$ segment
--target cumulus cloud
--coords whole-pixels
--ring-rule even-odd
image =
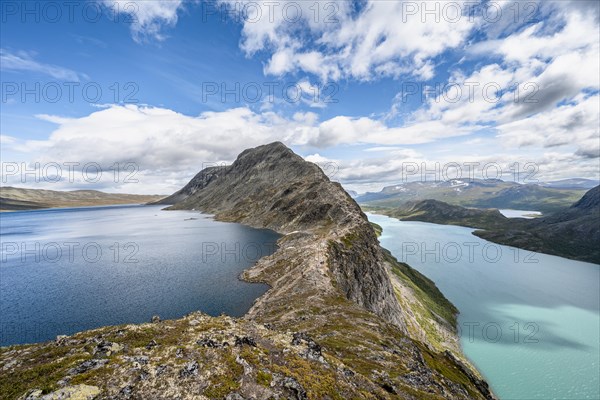
[[[430,16],[424,19],[424,3],[404,1],[386,1],[368,0],[360,3],[345,1],[301,2],[286,0],[278,3],[271,13],[265,13],[267,3],[259,3],[262,16],[255,14],[242,20],[243,26],[241,48],[250,56],[261,51],[271,55],[264,69],[265,74],[278,75],[300,71],[316,75],[325,81],[346,78],[369,80],[385,77],[413,76],[419,79],[430,79],[434,74],[434,58],[449,49],[456,48],[463,44],[477,24],[476,19],[459,16],[453,19]],[[257,4],[250,1],[233,2],[220,2],[230,7]],[[457,2],[436,2],[440,10]],[[458,10],[459,14],[465,10]]]
[[[297,112],[290,119],[270,111],[259,113],[246,108],[235,108],[220,112],[205,112],[197,116],[189,116],[164,108],[135,105],[110,105],[79,118],[70,118],[53,115],[37,115],[40,119],[56,124],[56,128],[46,140],[17,140],[13,138],[2,138],[7,150],[24,153],[32,163],[78,163],[78,168],[92,162],[107,168],[115,164],[135,163],[143,176],[154,177],[179,176],[178,185],[182,184],[207,163],[230,162],[244,149],[278,140],[291,146],[316,147],[322,148],[344,144],[366,143],[391,144],[421,143],[450,135],[440,126],[432,126],[431,131],[413,132],[410,127],[400,128],[390,128],[381,122],[368,118],[336,117],[320,122],[316,113],[308,112]],[[158,179],[159,187],[166,181]]]
[[[600,35],[597,14],[581,12],[579,8],[569,9],[557,5],[553,11],[552,17],[512,33],[501,39],[485,40],[467,48],[468,54],[475,54],[484,60],[491,54],[494,61],[490,63],[481,62],[473,71],[463,71],[459,67],[452,71],[448,80],[440,84],[436,91],[423,98],[423,105],[405,118],[415,131],[422,131],[434,123],[451,131],[462,129],[465,134],[473,133],[486,127],[497,132],[501,144],[508,147],[520,147],[535,146],[539,148],[562,147],[570,149],[576,156],[590,157],[596,154],[600,138],[598,130],[598,119],[600,80],[600,44],[597,39]],[[399,93],[387,117],[392,118],[399,113],[406,98],[406,93]]]
[[[50,76],[56,79],[64,81],[76,82],[80,81],[80,77],[87,78],[84,74],[80,74],[70,69],[55,65],[45,63],[35,60],[35,53],[23,51],[13,52],[4,49],[0,49],[0,63],[2,71],[31,72],[38,73]]]
[[[286,118],[270,111],[259,113],[246,108],[236,108],[221,112],[206,112],[196,116],[189,116],[164,108],[133,105],[111,105],[80,118],[68,118],[51,115],[37,115],[38,118],[58,125],[47,140],[36,141],[32,140],[24,143],[30,151],[43,151],[47,159],[94,160],[104,163],[127,161],[134,161],[149,169],[178,169],[182,166],[193,166],[202,161],[231,160],[243,149],[271,141],[281,140],[291,145],[319,147],[328,147],[341,144],[364,143],[375,143],[388,145],[424,143],[440,137],[458,136],[462,132],[446,132],[443,126],[433,123],[429,130],[414,131],[412,127],[394,128],[370,118],[355,118],[340,116],[319,122],[316,114],[311,112],[294,114],[292,118]]]
[[[121,0],[101,0],[104,5],[114,11],[128,16],[133,39],[137,42],[142,42],[147,39],[153,39],[161,41],[165,39],[163,31],[165,27],[172,27],[176,25],[178,20],[178,12],[183,6],[183,0],[157,0],[143,1]]]
[[[544,112],[538,113],[531,117],[517,120],[497,126],[499,138],[506,141],[506,145],[514,147],[533,146],[547,148],[562,146],[577,146],[577,152],[588,157],[594,154],[598,157],[600,141],[600,116],[598,112],[600,108],[600,99],[598,95],[584,97],[583,95],[575,98],[573,102]]]
[[[305,158],[321,165],[336,165],[334,179],[341,182],[345,188],[361,193],[379,191],[385,186],[392,186],[406,182],[421,181],[431,182],[437,179],[486,179],[497,178],[525,183],[536,183],[574,177],[598,178],[597,160],[591,160],[568,151],[529,152],[523,149],[512,149],[501,152],[502,146],[495,144],[495,151],[490,152],[490,141],[483,147],[488,153],[477,154],[473,146],[466,146],[464,141],[450,152],[422,152],[409,148],[378,148],[377,152],[368,154],[361,153],[359,157],[349,158],[326,157],[316,153]]]

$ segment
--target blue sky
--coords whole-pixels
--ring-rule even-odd
[[[489,163],[501,167],[503,179],[511,179],[510,166],[535,163],[540,181],[572,177],[599,178],[599,61],[598,2],[578,1],[542,2],[487,1],[470,8],[459,2],[428,2],[394,1],[339,1],[221,2],[164,0],[146,1],[87,1],[83,3],[3,1],[1,35],[2,109],[1,113],[2,161],[23,169],[55,163],[93,163],[107,169],[113,164],[136,164],[138,183],[77,178],[49,182],[42,172],[36,180],[3,168],[2,184],[70,190],[93,187],[109,191],[144,193],[168,193],[178,188],[205,164],[232,161],[240,150],[279,139],[309,160],[326,165],[336,165],[334,179],[357,191],[374,190],[399,181],[408,163],[425,169],[476,162],[480,171]]]

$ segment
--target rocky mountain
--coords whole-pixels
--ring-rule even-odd
[[[129,204],[144,204],[149,202],[158,200],[165,196],[153,195],[140,195],[109,193],[93,190],[58,191],[9,187],[0,187],[0,211],[7,211],[28,210],[65,207],[97,206],[104,205]]]
[[[336,252],[335,263],[331,269],[340,287],[348,297],[391,322],[401,324],[399,308],[384,268],[380,268],[382,256],[378,251],[378,242],[368,221],[358,206],[338,183],[331,182],[317,165],[307,162],[279,142],[243,152],[229,168],[221,168],[218,174],[211,170],[198,174],[184,192],[174,194],[179,201],[169,209],[195,209],[214,214],[221,220],[240,222],[251,226],[271,229],[281,233],[303,236],[313,230],[327,230],[331,232],[326,241],[316,242],[310,252],[318,257],[320,252]],[[344,241],[349,242],[352,246],[343,246]]]
[[[406,204],[400,208],[383,210],[382,213],[403,220],[412,220],[442,224],[466,226],[479,229],[474,234],[485,239],[498,243],[543,253],[600,264],[600,194],[600,185],[589,191],[579,200],[570,206],[543,217],[534,219],[506,218],[496,209],[470,209],[433,200],[428,200]]]
[[[204,170],[187,185],[165,201],[175,203],[168,209],[190,209],[214,214],[217,219],[273,229],[282,234],[275,253],[260,260],[242,275],[244,280],[267,283],[271,287],[243,318],[211,317],[196,312],[178,320],[104,328],[58,339],[54,343],[6,348],[0,353],[0,366],[4,374],[0,392],[30,398],[42,398],[46,392],[56,397],[75,392],[80,398],[283,399],[493,399],[486,384],[461,353],[456,332],[456,309],[439,291],[434,283],[407,265],[399,262],[380,247],[374,229],[358,206],[339,184],[330,181],[316,165],[305,161],[279,142],[244,151],[233,164],[218,171]]]
[[[407,202],[432,199],[455,205],[466,207],[519,209],[540,211],[545,213],[554,212],[568,206],[581,197],[587,189],[581,186],[564,187],[558,184],[554,186],[541,184],[522,184],[494,179],[481,180],[477,179],[455,180],[429,182],[408,182],[397,185],[385,187],[382,191],[374,193],[367,193],[356,198],[361,205],[379,208],[398,208]]]

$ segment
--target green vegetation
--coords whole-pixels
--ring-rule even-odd
[[[80,353],[70,354],[70,349],[61,347],[56,347],[51,344],[47,344],[40,348],[29,346],[14,346],[8,349],[3,349],[3,357],[10,358],[10,350],[24,351],[26,355],[20,360],[21,364],[17,370],[2,371],[2,379],[0,379],[0,399],[14,399],[19,397],[29,388],[34,387],[41,389],[44,394],[49,393],[57,388],[57,382],[71,368],[91,357],[92,356]]]
[[[416,293],[420,294],[419,298],[434,314],[436,319],[442,318],[445,323],[452,327],[456,326],[456,317],[458,313],[458,309],[442,294],[433,281],[423,275],[408,265],[398,261],[388,250],[383,249],[386,259],[392,266],[392,272],[416,291]]]
[[[375,223],[371,222],[370,223],[374,230],[378,238],[379,237],[380,237],[383,231],[383,228],[379,225]]]

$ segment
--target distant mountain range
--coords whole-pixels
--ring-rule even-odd
[[[489,241],[520,248],[600,264],[600,185],[588,191],[580,200],[569,206],[541,218],[530,219],[516,218],[506,218],[497,210],[470,209],[434,200],[426,200],[406,203],[401,207],[384,211],[384,214],[403,220],[421,221],[442,224],[466,226],[479,229],[474,234]]]
[[[548,182],[540,183],[541,186],[552,188],[563,189],[591,189],[600,184],[600,181],[581,178],[569,178],[571,179],[566,179]]]
[[[105,205],[128,204],[144,204],[149,202],[156,201],[164,197],[160,195],[139,195],[108,193],[92,190],[59,191],[10,187],[0,187],[0,211],[10,211],[29,210],[64,207],[98,206]]]
[[[368,193],[359,196],[355,199],[359,204],[372,207],[395,208],[412,201],[431,199],[465,207],[518,209],[539,211],[546,213],[557,211],[575,202],[591,187],[598,185],[597,181],[577,178],[545,183],[527,184],[522,184],[494,179],[484,180],[454,180],[430,182],[409,182],[383,188],[380,192]]]

